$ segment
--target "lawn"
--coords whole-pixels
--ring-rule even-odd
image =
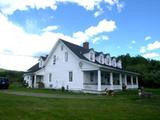
[[[148,99],[144,98],[140,99],[137,95],[137,91],[133,90],[132,90],[125,92],[120,92],[116,94],[116,96],[94,95],[77,94],[77,95],[83,97],[81,98],[66,98],[68,99],[62,98],[47,98],[35,97],[23,96],[11,95],[5,94],[0,92],[0,120],[108,120],[160,120],[160,89],[148,89],[146,90],[150,91],[154,94],[153,98]],[[34,92],[39,92],[57,94],[62,95],[64,94],[72,96],[73,94],[75,97],[75,93],[71,94],[48,90],[37,90],[29,89],[31,90],[21,89],[23,91]],[[82,99],[86,96],[94,96],[94,98]],[[10,91],[15,91],[12,87]],[[16,89],[17,90],[21,91],[20,90],[20,89]]]

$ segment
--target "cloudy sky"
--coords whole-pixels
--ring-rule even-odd
[[[113,56],[117,56],[123,54],[129,53],[133,56],[137,55],[141,55],[147,58],[153,59],[160,60],[160,6],[160,0],[0,0],[0,68],[15,70],[26,70],[37,62],[39,56],[48,54],[51,49],[54,45],[58,38],[61,38],[74,43],[80,45],[85,41],[90,42],[90,47],[94,48],[97,51],[102,51],[105,53],[109,53]]]

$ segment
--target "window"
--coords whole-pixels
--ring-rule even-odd
[[[49,82],[52,82],[52,75],[53,74],[49,73]]]
[[[72,82],[73,80],[73,72],[71,70],[69,73],[69,82]]]
[[[116,85],[120,85],[119,74],[115,73],[113,73],[113,84]]]
[[[54,55],[53,58],[53,64],[56,64],[56,55]]]
[[[115,67],[116,67],[116,59],[112,59],[112,66]]]
[[[92,82],[94,78],[94,72],[90,72],[90,81]]]
[[[133,84],[136,85],[137,84],[135,75],[133,78]]]
[[[127,76],[127,85],[131,85],[131,76]]]
[[[102,63],[103,59],[102,61],[103,57],[104,56],[100,56],[100,63]]]
[[[91,51],[90,56],[90,60],[93,61],[93,53]]]
[[[68,60],[68,52],[65,52],[65,62],[69,61]]]
[[[51,88],[54,86],[51,84],[48,86]]]
[[[61,51],[63,51],[63,45],[61,45]]]

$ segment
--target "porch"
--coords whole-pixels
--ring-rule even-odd
[[[107,70],[91,70],[89,71],[83,71],[83,90],[90,91],[94,91],[101,92],[106,90],[104,89],[111,90],[122,90],[122,85],[125,85],[127,89],[131,89],[138,88],[138,76],[133,74],[129,74],[124,72],[111,71]]]
[[[39,83],[44,82],[44,76],[42,75],[34,75],[34,80],[33,85],[34,83],[34,88],[39,88]]]
[[[44,76],[42,75],[28,74],[27,73],[25,81],[28,83],[28,87],[33,88],[38,88],[38,84],[39,82],[43,82],[44,80]]]

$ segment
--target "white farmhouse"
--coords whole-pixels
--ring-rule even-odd
[[[39,63],[38,63],[32,67],[26,72],[24,76],[24,80],[29,84],[29,87],[32,87],[37,88],[39,82],[43,82],[45,88],[55,89],[59,89],[63,87],[66,89],[75,91],[90,92],[98,93],[103,92],[106,88],[111,90],[115,90],[122,89],[122,85],[126,85],[127,89],[132,88],[138,88],[138,76],[139,74],[134,72],[128,71],[122,69],[122,64],[121,60],[117,60],[115,57],[111,57],[110,54],[103,54],[103,52],[96,52],[93,48],[89,49],[89,43],[87,42],[83,43],[83,47],[74,44],[63,40],[59,39],[51,51],[48,56],[39,58]]]

